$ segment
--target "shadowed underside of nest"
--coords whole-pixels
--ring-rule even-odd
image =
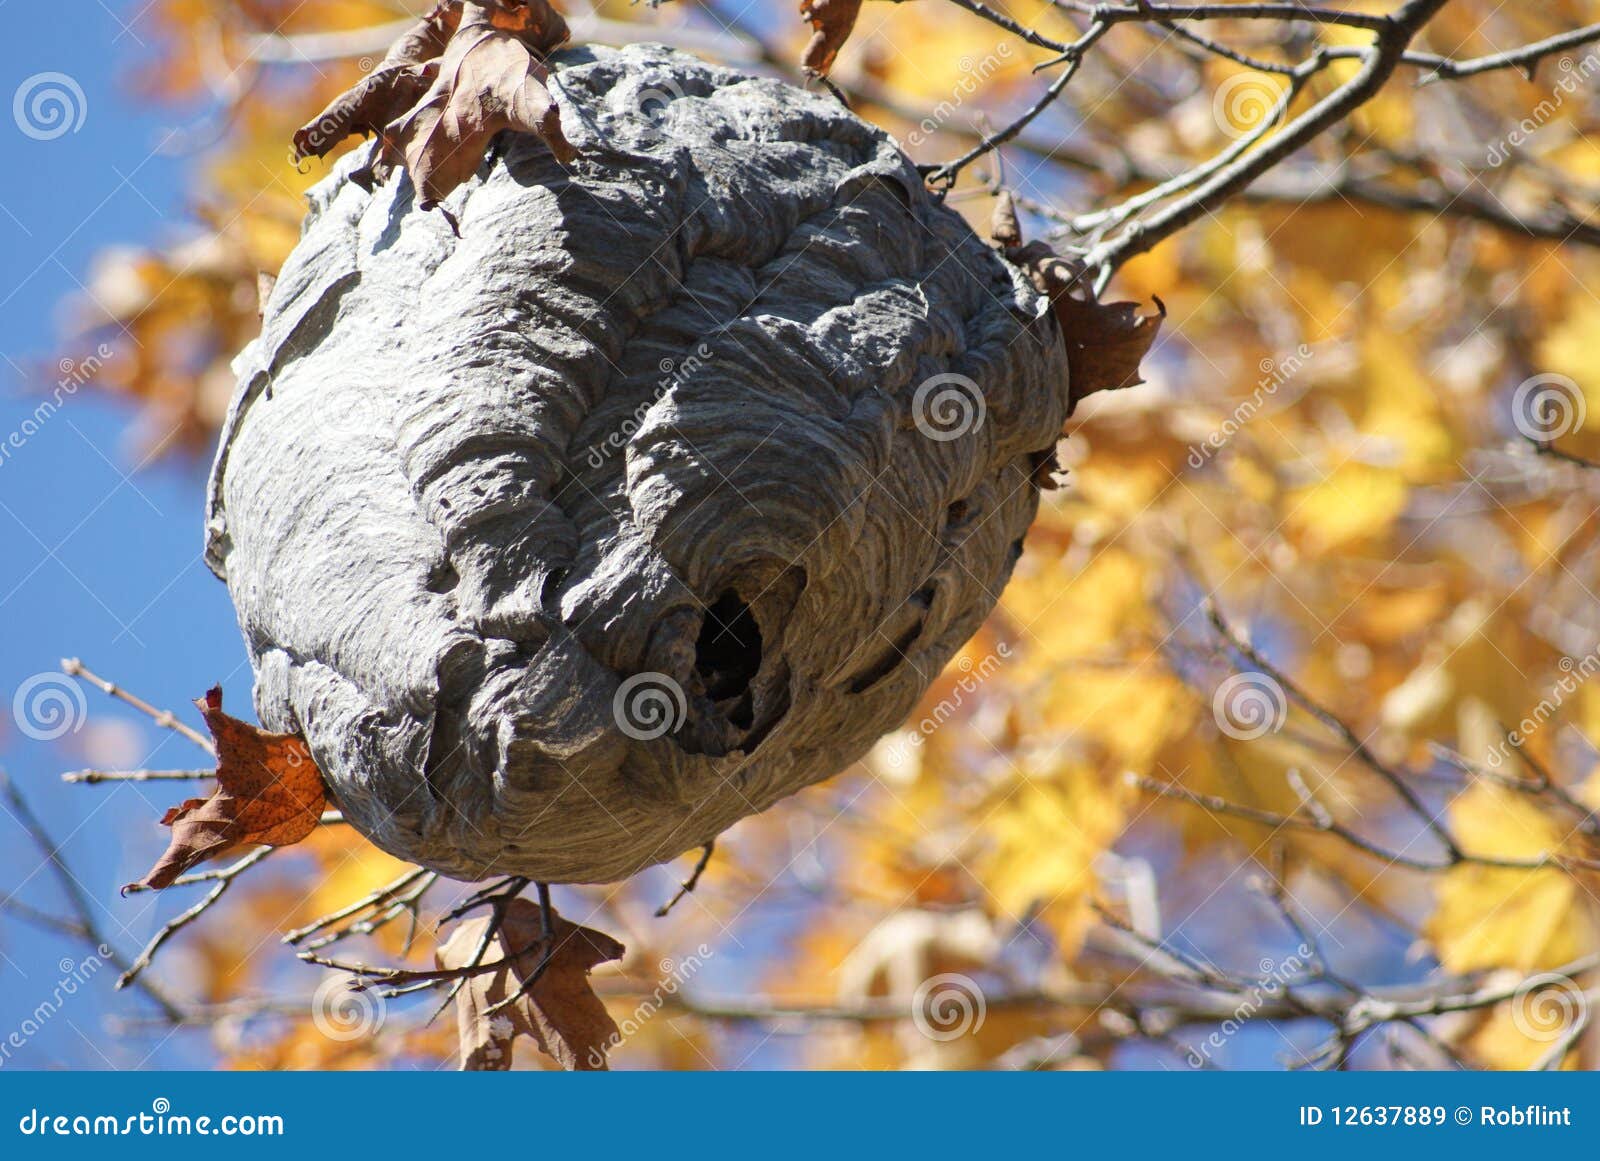
[[[478,176],[426,213],[403,172],[367,191],[349,176],[368,159],[360,150],[314,191],[305,235],[275,284],[259,339],[239,359],[240,382],[213,473],[207,557],[229,584],[255,669],[257,711],[268,728],[302,732],[345,816],[383,849],[454,877],[518,874],[544,881],[611,881],[708,841],[735,821],[842,769],[897,723],[995,604],[1038,504],[1033,469],[1058,437],[1068,406],[1066,354],[1035,289],[926,191],[893,142],[826,95],[741,75],[656,46],[557,52],[550,86],[577,158],[564,166],[537,137],[504,134]]]

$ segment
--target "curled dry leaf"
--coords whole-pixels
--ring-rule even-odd
[[[325,156],[334,146],[353,134],[381,134],[386,126],[415,105],[426,93],[437,74],[436,59],[443,54],[461,19],[460,4],[439,4],[396,41],[376,68],[363,80],[336,98],[314,119],[294,134],[295,161]]]
[[[217,747],[216,787],[210,797],[190,799],[168,811],[161,821],[173,830],[167,851],[141,881],[125,886],[122,891],[164,888],[194,864],[244,845],[286,846],[301,841],[316,827],[327,801],[322,778],[303,739],[295,735],[269,733],[223,712],[221,688],[213,688],[197,703]]]
[[[1099,303],[1090,297],[1081,263],[1057,255],[1042,241],[1007,249],[1007,258],[1027,270],[1036,287],[1048,296],[1067,349],[1070,378],[1070,408],[1075,408],[1080,400],[1099,391],[1120,389],[1143,383],[1139,364],[1156,339],[1166,313],[1164,304],[1156,297],[1157,314],[1146,315],[1138,302]],[[1004,223],[996,222],[996,228],[1004,228]]]
[[[568,25],[547,0],[466,0],[437,6],[394,45],[373,73],[334,101],[294,135],[295,159],[326,155],[336,144],[355,133],[377,133],[384,146],[370,176],[381,180],[394,165],[404,162],[418,187],[420,208],[430,208],[475,173],[494,135],[506,129],[539,135],[563,163],[576,155],[562,131],[559,112],[546,87],[548,74],[540,58],[569,38]]]
[[[545,953],[541,908],[529,899],[515,898],[505,906],[498,929],[480,956],[479,948],[493,921],[487,917],[462,922],[435,954],[438,967],[454,970],[470,967],[474,961],[501,967],[467,976],[456,996],[462,1070],[503,1070],[511,1068],[515,1036],[526,1035],[565,1070],[603,1070],[619,1030],[588,982],[589,971],[601,963],[620,959],[626,950],[621,943],[599,931],[575,925],[552,913],[554,941],[547,970],[523,993],[526,982],[537,970]],[[514,994],[516,998],[502,1008],[496,1008]]]
[[[476,171],[493,136],[504,129],[533,133],[543,138],[560,161],[570,161],[577,153],[563,135],[558,109],[545,86],[548,74],[524,37],[547,35],[544,24],[533,34],[498,28],[488,9],[469,3],[438,67],[438,75],[420,103],[408,115],[385,130],[386,149],[399,149],[420,193],[419,205],[425,209],[435,205]]]
[[[802,17],[809,21],[814,31],[802,58],[802,64],[808,71],[825,76],[831,68],[839,51],[852,31],[858,16],[862,0],[802,0],[800,10]]]
[[[1009,249],[1021,245],[1021,233],[1017,209],[1013,195],[1008,191],[1003,190],[997,194],[991,217],[990,237],[1003,248]]]

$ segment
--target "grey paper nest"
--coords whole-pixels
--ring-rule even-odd
[[[216,458],[208,511],[208,562],[228,583],[254,668],[256,710],[268,729],[302,732],[348,820],[384,850],[459,879],[511,873],[556,882],[610,882],[707,842],[736,821],[843,769],[898,723],[997,601],[1037,506],[1033,470],[1055,444],[1068,407],[1065,352],[1037,293],[951,210],[936,203],[892,141],[825,94],[735,73],[656,45],[558,52],[554,90],[579,161],[564,169],[536,138],[504,134],[478,176],[443,203],[449,214],[420,211],[403,172],[369,192],[348,176],[368,155],[360,150],[314,190],[304,234],[271,293],[260,338],[238,358],[240,381]]]

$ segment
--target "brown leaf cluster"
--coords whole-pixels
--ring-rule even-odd
[[[1154,298],[1158,313],[1147,316],[1135,302],[1099,303],[1084,284],[1082,263],[1058,255],[1047,244],[1037,241],[1024,245],[1014,199],[1006,192],[997,197],[989,232],[1010,261],[1026,270],[1038,291],[1047,295],[1067,349],[1070,376],[1070,404],[1073,409],[1081,399],[1097,392],[1136,386],[1144,381],[1139,366],[1159,333],[1167,311],[1160,298]]]
[[[124,887],[124,891],[164,888],[197,863],[245,845],[289,846],[307,837],[316,827],[327,802],[321,776],[302,738],[294,735],[269,733],[223,712],[221,688],[213,688],[197,704],[217,745],[216,787],[210,797],[189,799],[167,811],[161,822],[173,830],[167,851],[142,880]]]
[[[324,155],[353,133],[378,134],[383,145],[372,175],[379,180],[399,164],[408,169],[419,192],[419,206],[430,209],[476,172],[494,136],[504,129],[535,134],[544,140],[558,159],[567,163],[577,154],[562,132],[559,112],[546,87],[548,72],[542,59],[570,36],[566,22],[547,0],[462,0],[437,6],[395,44],[372,74],[341,95],[293,136],[297,159]]]
[[[441,969],[468,969],[475,963],[503,966],[467,976],[456,996],[462,1070],[506,1070],[512,1066],[515,1037],[525,1036],[567,1071],[606,1070],[608,1053],[619,1031],[587,980],[590,970],[602,963],[622,958],[624,946],[606,934],[571,923],[552,913],[553,939],[544,973],[533,980],[546,954],[540,906],[520,897],[506,905],[487,947],[479,949],[495,920],[487,916],[461,923],[435,955]]]

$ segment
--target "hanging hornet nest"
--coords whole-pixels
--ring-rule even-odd
[[[268,729],[302,735],[344,817],[384,850],[460,879],[506,873],[555,882],[612,881],[706,843],[734,822],[843,769],[898,723],[993,607],[1017,559],[1073,395],[1131,377],[1154,321],[1071,298],[1067,266],[1006,236],[1014,264],[931,194],[893,142],[830,95],[720,68],[660,46],[555,48],[566,28],[542,2],[445,4],[295,141],[301,154],[322,154],[351,132],[376,134],[314,190],[303,236],[266,301],[261,337],[238,357],[239,383],[217,455],[208,507],[208,561],[228,583],[255,670],[255,707]],[[1109,359],[1092,385],[1067,369]]]

